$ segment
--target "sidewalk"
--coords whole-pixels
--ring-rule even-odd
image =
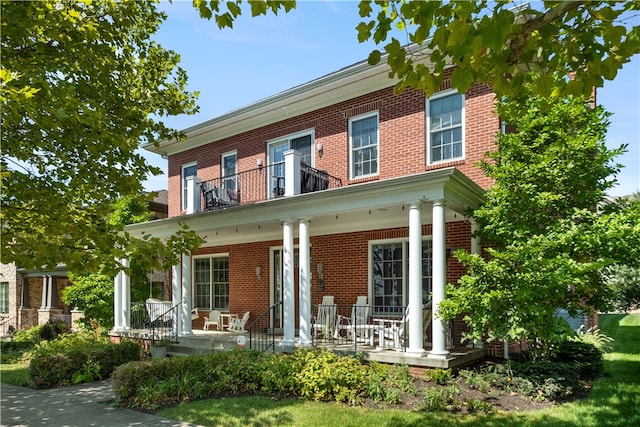
[[[187,427],[196,425],[181,422],[142,412],[109,406],[109,402],[114,397],[111,387],[111,379],[87,384],[82,384],[63,388],[36,390],[4,384],[0,384],[0,426],[15,426],[80,427],[94,426],[99,427],[141,426],[164,426]]]

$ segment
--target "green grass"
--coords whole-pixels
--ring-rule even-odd
[[[161,410],[158,414],[165,417],[199,424],[205,426],[310,426],[392,426],[407,427],[435,425],[439,427],[450,426],[488,427],[507,426],[558,426],[593,427],[600,426],[625,427],[640,424],[640,314],[628,315],[600,315],[600,331],[615,339],[612,352],[605,355],[606,376],[595,382],[591,393],[588,398],[539,411],[523,413],[496,413],[488,415],[463,415],[444,413],[423,413],[394,410],[375,410],[291,399],[277,400],[260,396],[250,396],[235,398],[210,399]]]
[[[13,385],[20,386],[29,386],[30,380],[29,367],[27,363],[20,362],[8,363],[0,363],[0,382]]]

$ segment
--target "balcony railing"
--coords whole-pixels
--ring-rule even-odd
[[[272,199],[285,196],[285,162],[280,162],[215,179],[200,182],[200,202],[201,210],[206,211],[214,210]],[[333,176],[322,170],[318,170],[303,163],[300,163],[299,187],[295,188],[294,194],[301,194],[341,187],[342,183],[340,179]]]

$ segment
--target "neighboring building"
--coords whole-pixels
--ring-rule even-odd
[[[61,298],[62,292],[69,283],[66,264],[59,264],[54,270],[29,270],[18,267],[14,264],[0,264],[0,336],[6,336],[14,329],[24,329],[56,319],[71,323],[71,313],[73,308],[66,305]],[[149,209],[153,214],[153,219],[166,218],[168,213],[167,202],[167,190],[160,190],[153,201],[149,203]],[[156,287],[163,290],[164,295],[171,295],[167,288],[167,275],[162,272],[154,272],[148,277]]]

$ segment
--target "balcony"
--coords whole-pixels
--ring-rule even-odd
[[[197,179],[187,180],[187,199],[190,200],[189,194],[193,194],[193,204],[191,212],[187,208],[187,213],[225,209],[231,207],[285,197],[337,188],[342,186],[342,181],[325,171],[316,169],[301,162],[298,153],[292,150],[285,154],[285,161],[264,166],[223,177],[197,183]]]

